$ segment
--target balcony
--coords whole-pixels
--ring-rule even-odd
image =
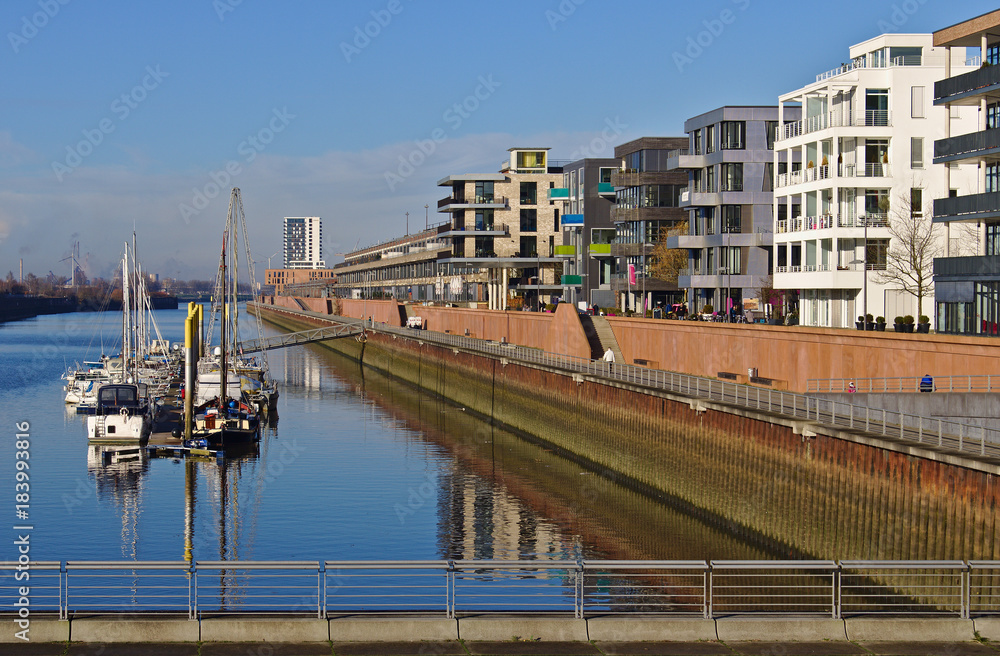
[[[785,140],[834,127],[891,127],[891,113],[887,110],[867,110],[855,116],[853,112],[829,112],[787,123],[778,130],[777,136],[778,140]]]
[[[584,214],[563,214],[560,218],[561,226],[567,227],[584,226]]]
[[[935,141],[933,163],[937,164],[977,157],[982,157],[1000,154],[1000,129],[990,129],[983,131],[975,132]]]
[[[606,197],[615,198],[615,189],[613,184],[609,182],[599,182],[598,185],[598,192],[599,196]]]
[[[988,255],[984,256],[934,258],[934,275],[935,279],[939,278],[952,277],[970,279],[995,279],[1000,276],[1000,255]]]
[[[502,209],[507,208],[507,200],[505,197],[489,195],[470,198],[456,198],[448,197],[438,201],[438,212],[448,212],[467,209]]]
[[[852,178],[886,178],[891,176],[891,167],[889,163],[873,163],[855,164],[840,164],[836,168],[825,165],[811,167],[801,170],[776,174],[775,188],[781,188],[794,185],[829,179],[834,177],[835,172],[839,177]]]
[[[549,191],[549,201],[570,201],[569,188],[550,188]]]
[[[555,245],[554,248],[554,253],[556,257],[575,257],[577,250],[575,245]]]
[[[583,284],[582,275],[563,275],[561,278],[561,284],[564,286],[582,286]]]
[[[973,220],[977,221],[1000,216],[1000,192],[987,192],[978,194],[945,198],[934,200],[934,216],[932,220],[936,223],[963,220]]]
[[[596,243],[592,243],[589,247],[589,255],[596,258],[611,257],[611,244],[609,243],[604,244]]]
[[[828,214],[806,217],[798,217],[790,219],[779,219],[776,223],[776,233],[788,233],[837,228],[886,228],[889,224],[887,215],[882,213],[871,213],[861,217],[833,215]]]
[[[935,82],[934,89],[934,105],[943,105],[947,103],[965,100],[964,104],[974,104],[977,97],[983,94],[1000,90],[1000,66],[988,66]]]

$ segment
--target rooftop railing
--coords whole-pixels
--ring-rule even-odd
[[[426,612],[451,618],[472,614],[541,612],[581,618],[613,614],[654,614],[708,618],[758,614],[839,618],[870,615],[979,617],[1000,615],[1000,561],[795,561],[685,560],[681,561],[591,560],[497,560],[321,561],[74,561],[31,563],[31,615],[50,612],[64,619],[82,613],[107,615],[146,612],[186,614],[190,620],[235,613],[329,618],[348,613]],[[9,613],[18,610],[19,597],[12,585],[0,593],[0,608]],[[3,576],[12,582],[18,563],[5,562]]]

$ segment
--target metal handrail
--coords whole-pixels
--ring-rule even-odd
[[[580,560],[272,561],[87,561],[31,563],[29,569],[58,571],[57,585],[40,587],[32,580],[31,612],[57,611],[63,619],[71,612],[97,612],[187,611],[192,620],[205,613],[260,612],[294,615],[313,612],[320,619],[344,612],[424,611],[454,617],[461,612],[487,613],[534,610],[561,611],[580,617],[612,613],[651,613],[713,617],[743,613],[808,614],[838,618],[845,614],[868,614],[1000,616],[1000,561],[884,560],[810,561],[685,560],[674,561]],[[127,572],[165,570],[175,576],[172,586],[162,581],[166,577],[108,576],[112,569]],[[18,606],[17,589],[12,586],[0,593],[0,607],[7,611]],[[223,596],[218,569],[236,573]],[[4,577],[11,577],[19,563],[8,561],[0,568]],[[261,600],[273,606],[261,609]]]
[[[852,378],[834,379],[807,379],[807,393],[833,393],[848,392],[852,382],[857,392],[875,393],[920,392],[921,376],[901,377]],[[933,387],[935,391],[948,392],[989,392],[1000,391],[1000,376],[984,375],[933,376]]]

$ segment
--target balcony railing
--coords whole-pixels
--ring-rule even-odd
[[[888,67],[885,65],[869,65],[865,57],[859,57],[851,62],[817,75],[816,82],[820,82],[825,80],[857,69],[870,68],[883,68]],[[888,66],[896,67],[897,66],[921,66],[923,62],[922,55],[908,55],[906,56],[898,56],[889,61]]]
[[[995,277],[1000,275],[1000,255],[988,255],[984,256],[934,258],[934,276],[987,277]]]
[[[934,141],[934,164],[941,163],[976,156],[983,156],[1000,148],[1000,129],[990,129]]]
[[[934,222],[944,222],[962,219],[980,219],[1000,216],[1000,192],[987,192],[976,194],[938,199],[934,199]]]
[[[862,228],[866,227],[875,228],[889,227],[888,216],[881,212],[858,217],[827,214],[807,217],[797,217],[789,219],[779,219],[776,223],[776,232],[785,233],[835,228]]]
[[[809,117],[784,124],[778,132],[779,140],[787,139],[834,127],[861,127],[868,126],[891,127],[890,114],[888,110],[865,110],[862,115],[855,116],[853,112],[848,112],[845,117],[844,112],[834,111]]]
[[[934,88],[935,104],[943,104],[954,97],[975,92],[984,93],[1000,84],[1000,66],[988,66],[935,82]]]

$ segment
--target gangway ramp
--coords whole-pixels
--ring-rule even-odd
[[[311,329],[303,331],[272,336],[266,338],[243,341],[239,345],[240,350],[243,354],[288,347],[298,345],[358,335],[364,331],[360,320],[356,322],[347,322],[325,327]]]

